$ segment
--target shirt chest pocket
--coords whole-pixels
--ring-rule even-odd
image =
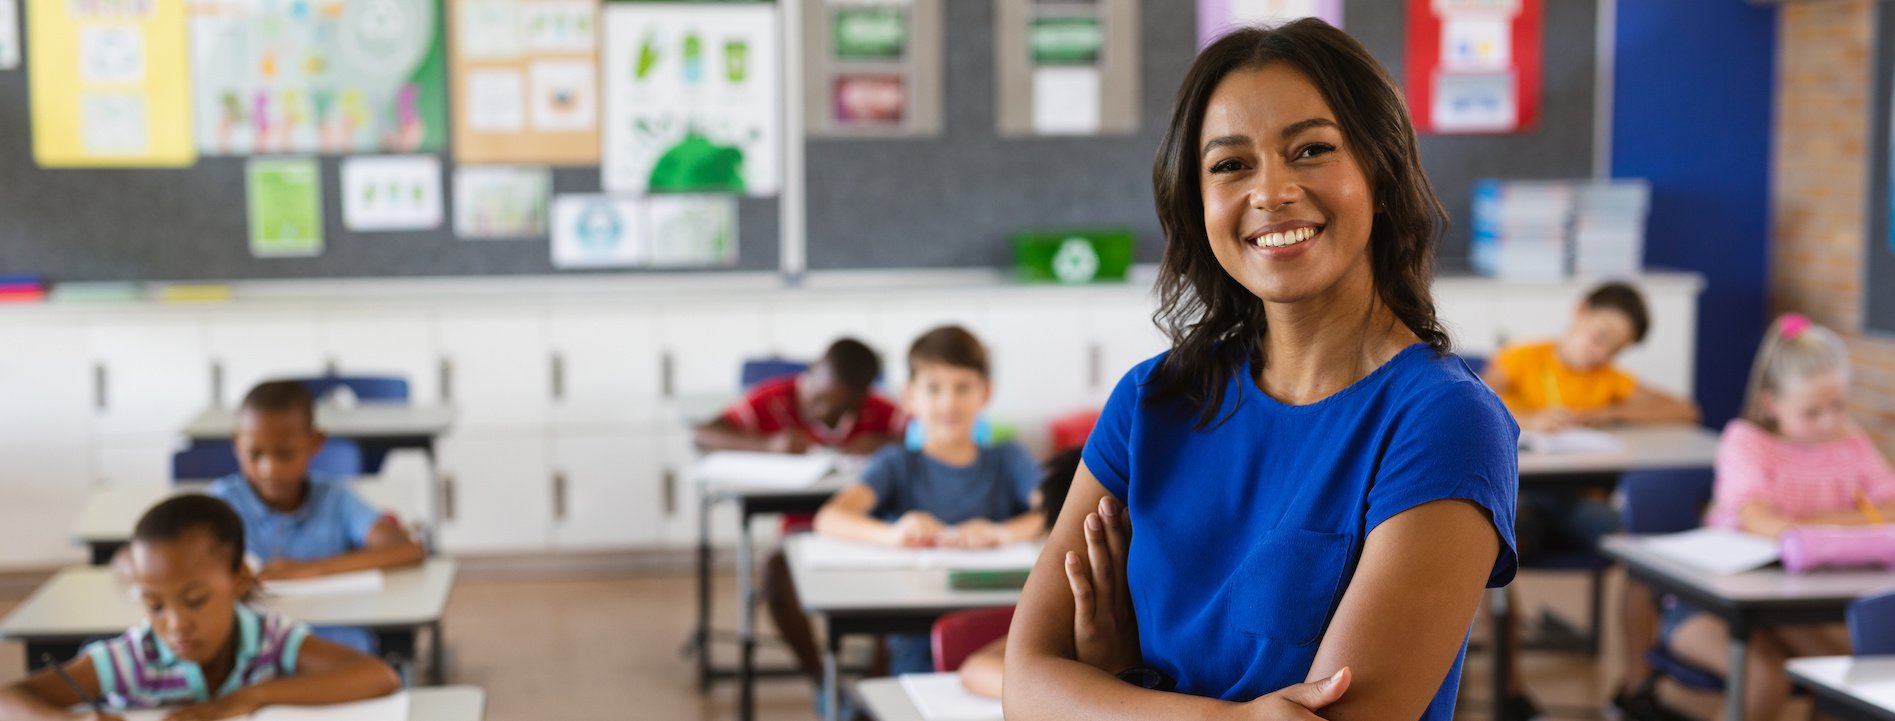
[[[1350,534],[1280,528],[1261,541],[1246,555],[1224,596],[1228,618],[1239,632],[1297,646],[1307,646],[1319,640],[1325,629],[1332,604],[1342,588],[1351,546]]]

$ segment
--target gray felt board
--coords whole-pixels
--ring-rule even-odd
[[[1874,84],[1872,93],[1874,118],[1871,126],[1869,198],[1863,286],[1865,290],[1864,307],[1865,331],[1895,338],[1895,230],[1890,213],[1895,212],[1891,197],[1895,190],[1891,183],[1891,154],[1895,149],[1890,145],[1895,136],[1895,117],[1891,117],[1891,105],[1895,91],[1895,10],[1881,3],[1874,8],[1878,15]]]
[[[1005,267],[1011,263],[1010,234],[1023,229],[1124,226],[1136,232],[1139,261],[1156,262],[1161,243],[1151,201],[1150,162],[1174,93],[1196,50],[1195,20],[1189,0],[1144,0],[1142,7],[1142,122],[1136,135],[1084,138],[1001,139],[996,131],[992,0],[950,0],[946,5],[945,120],[941,137],[920,139],[814,139],[807,141],[808,257],[810,269]],[[253,259],[247,250],[242,158],[203,158],[187,169],[46,170],[32,161],[26,70],[0,72],[0,274],[35,273],[59,281],[232,279],[536,274],[553,272],[545,240],[459,241],[445,228],[426,232],[350,233],[340,223],[338,157],[323,158],[326,247],[319,258]],[[1431,180],[1454,220],[1440,248],[1443,268],[1465,265],[1470,185],[1479,178],[1571,178],[1591,174],[1596,0],[1546,0],[1542,121],[1531,133],[1492,136],[1423,136],[1422,153]],[[1406,2],[1348,0],[1343,22],[1399,80],[1402,76]],[[778,267],[778,204],[776,198],[745,198],[739,205],[739,269],[766,270]],[[600,185],[596,167],[556,169],[555,193],[594,192]]]

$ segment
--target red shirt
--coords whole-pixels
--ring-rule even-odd
[[[721,417],[728,424],[751,433],[769,435],[791,428],[801,428],[813,444],[829,447],[839,447],[862,436],[876,434],[897,438],[903,435],[899,410],[890,401],[872,392],[854,412],[845,415],[835,428],[829,428],[814,420],[804,418],[797,400],[796,375],[762,382],[744,398],[727,409]]]

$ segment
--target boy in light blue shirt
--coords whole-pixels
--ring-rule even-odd
[[[285,580],[414,565],[423,562],[426,550],[409,535],[396,518],[367,504],[348,487],[352,479],[311,476],[308,465],[326,439],[314,426],[314,398],[300,382],[272,381],[257,386],[244,397],[233,442],[242,471],[213,482],[210,494],[228,502],[244,520],[246,546],[262,565],[257,577],[262,580]],[[360,650],[374,652],[374,636],[363,628],[317,628],[317,635]]]
[[[986,349],[965,329],[949,326],[927,332],[912,345],[908,358],[911,379],[903,395],[908,411],[921,425],[924,439],[918,450],[895,446],[874,455],[860,482],[843,489],[821,508],[815,520],[816,534],[894,546],[983,548],[1039,538],[1044,531],[1043,515],[1034,510],[1031,497],[1041,476],[1039,466],[1023,448],[1011,443],[984,448],[974,440],[974,425],[992,395]],[[900,634],[888,636],[891,674],[931,672],[932,656],[928,634]]]

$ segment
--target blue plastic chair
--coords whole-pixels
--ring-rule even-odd
[[[1462,355],[1461,358],[1475,374],[1479,375],[1484,372],[1489,363],[1489,357],[1480,355]]]
[[[227,440],[197,440],[186,448],[175,453],[172,458],[172,482],[214,479],[240,472],[241,468],[231,442]],[[311,461],[310,472],[318,474],[350,478],[362,475],[364,466],[362,450],[354,440],[330,438]]]
[[[745,360],[740,371],[740,385],[746,392],[764,382],[802,373],[809,367],[810,363],[777,357]]]
[[[346,387],[359,400],[391,402],[406,402],[410,399],[409,383],[405,378],[380,376],[353,376],[326,375],[318,377],[294,379],[306,387],[319,400],[340,387]]]
[[[1861,598],[1851,603],[1847,611],[1847,619],[1854,655],[1895,655],[1895,590],[1878,595]]]
[[[1700,526],[1703,511],[1712,498],[1714,475],[1710,469],[1682,469],[1676,470],[1628,472],[1622,476],[1620,486],[1623,497],[1621,520],[1624,532],[1634,534],[1662,534],[1686,531]],[[1720,675],[1685,662],[1672,654],[1661,639],[1659,644],[1645,651],[1643,658],[1653,668],[1653,675],[1643,683],[1654,684],[1658,678],[1668,676],[1688,687],[1717,692],[1724,691],[1724,680]]]

